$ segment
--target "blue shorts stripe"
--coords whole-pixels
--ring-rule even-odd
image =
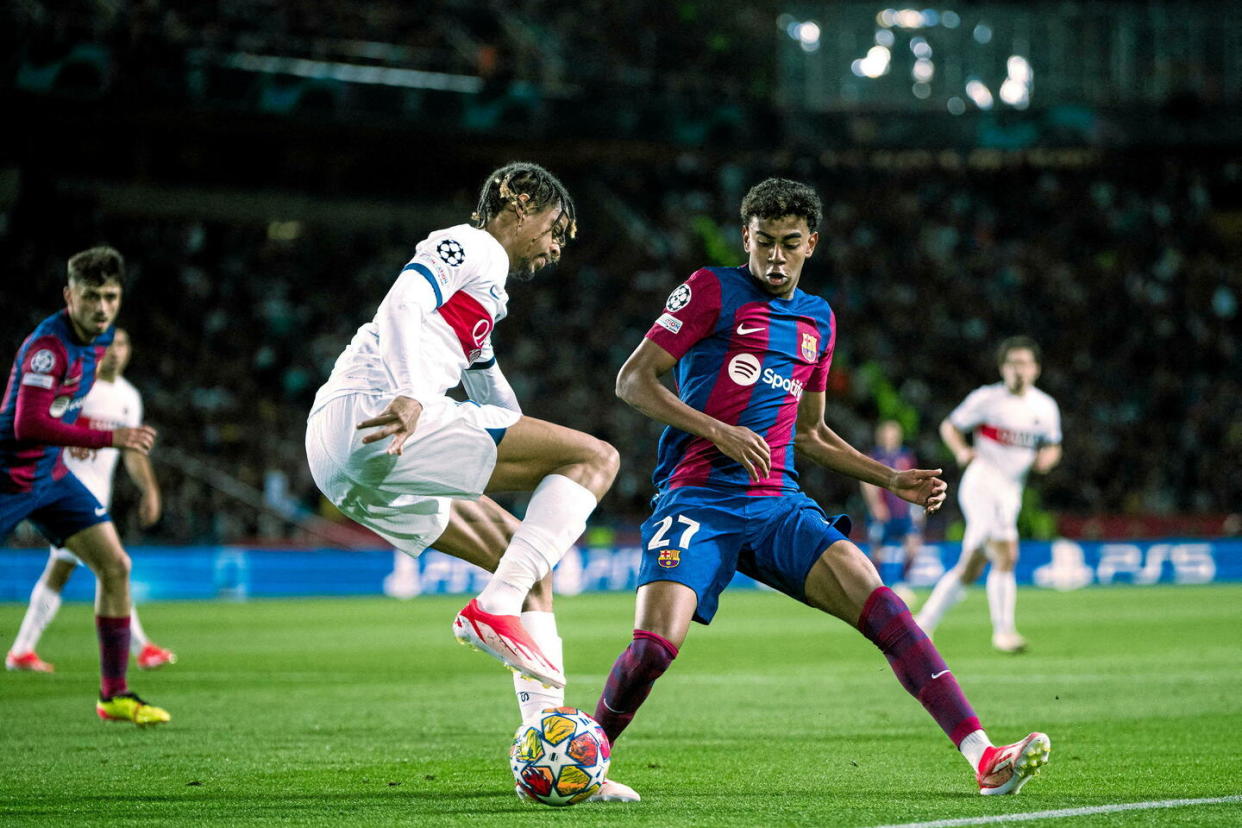
[[[420,263],[412,262],[404,267],[402,272],[410,271],[414,271],[422,274],[434,291],[436,299],[436,308],[440,307],[443,303],[443,299],[442,292],[436,279],[430,269]]]

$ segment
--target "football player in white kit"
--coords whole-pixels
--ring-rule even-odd
[[[515,673],[515,687],[524,719],[545,707],[563,705],[565,680],[561,665],[561,643],[551,610],[550,572],[585,529],[587,519],[610,486],[620,465],[615,448],[590,435],[523,415],[514,393],[498,366],[491,344],[492,327],[506,315],[508,277],[524,280],[559,259],[563,246],[576,234],[575,205],[560,180],[536,164],[516,162],[489,174],[470,222],[431,232],[397,276],[372,321],[361,326],[316,396],[308,421],[305,450],[316,485],[343,513],[414,557],[430,546],[494,572],[487,586],[453,621],[455,638],[496,658]],[[524,520],[520,522],[484,494],[499,491],[532,491]],[[626,787],[610,780],[592,799],[629,801],[639,797]],[[461,404],[445,394],[460,382],[470,400]]]
[[[139,452],[109,448],[94,449],[66,448],[63,461],[106,509],[110,508],[113,474],[118,460],[123,456],[127,473],[140,490],[139,517],[142,527],[149,527],[159,520],[161,512],[160,491],[148,456]],[[32,591],[30,603],[14,643],[6,657],[6,669],[53,673],[54,666],[42,660],[36,653],[38,642],[60,607],[63,587],[80,561],[68,549],[52,547],[47,566]],[[117,327],[114,339],[101,361],[95,383],[84,400],[81,417],[96,428],[109,429],[141,426],[143,411],[141,394],[122,376],[132,353],[128,332]],[[141,669],[151,669],[175,662],[176,657],[171,651],[153,644],[147,637],[135,609],[130,608],[131,654]]]
[[[1062,434],[1059,408],[1053,398],[1034,386],[1042,365],[1039,345],[1030,337],[1018,336],[1004,340],[996,353],[1003,382],[976,388],[940,425],[940,434],[960,466],[966,468],[960,483],[959,500],[966,524],[959,564],[944,574],[915,620],[930,635],[948,609],[964,598],[967,586],[978,578],[988,560],[992,562],[986,585],[993,631],[993,647],[1004,652],[1022,652],[1027,641],[1018,633],[1015,624],[1016,584],[1014,570],[1018,556],[1017,518],[1021,507],[1023,489],[1028,472],[1047,473],[1060,462]],[[973,433],[972,444],[966,441],[966,433]]]

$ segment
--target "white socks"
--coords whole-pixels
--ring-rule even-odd
[[[476,600],[485,613],[517,616],[529,590],[554,567],[585,530],[587,519],[598,504],[595,495],[583,486],[562,475],[552,474],[544,478],[535,489],[529,502],[524,520],[515,532],[492,578]]]
[[[130,649],[132,655],[137,656],[149,642],[139,620],[136,608],[131,603],[130,614],[130,624],[131,640]]]
[[[61,605],[61,594],[47,587],[41,578],[36,584],[32,591],[29,605],[12,648],[12,652],[20,654],[35,650],[43,632],[54,618]]]
[[[972,732],[963,739],[957,748],[970,764],[972,768],[977,771],[979,763],[986,748],[993,746],[985,731],[981,729]]]
[[[916,622],[924,631],[930,635],[948,610],[961,601],[966,596],[966,587],[961,583],[959,570],[955,568],[945,573],[937,583],[928,599],[917,615]]]
[[[562,640],[557,633],[556,621],[553,613],[540,611],[521,612],[521,623],[546,657],[564,672]],[[545,708],[564,706],[564,689],[546,688],[538,681],[524,678],[515,674],[513,680],[522,720],[526,721]]]
[[[1013,571],[1004,572],[998,571],[994,565],[986,578],[986,588],[994,633],[1003,634],[1016,634],[1015,617],[1016,595],[1016,577]]]

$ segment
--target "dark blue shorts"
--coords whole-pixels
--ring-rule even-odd
[[[911,516],[907,515],[902,517],[891,519],[887,521],[873,521],[868,528],[868,534],[871,544],[880,546],[904,543],[906,537],[917,531]]]
[[[28,519],[53,546],[62,547],[69,537],[91,526],[111,520],[108,511],[70,471],[59,480],[53,481],[26,493],[0,493],[0,540],[6,539],[22,520]]]
[[[684,486],[656,496],[653,514],[642,525],[643,558],[637,585],[665,580],[681,583],[693,589],[699,598],[694,620],[708,625],[717,610],[719,596],[737,571],[805,603],[805,580],[812,566],[832,544],[847,538],[851,523],[846,515],[828,516],[811,498],[800,492],[787,495],[758,497]]]

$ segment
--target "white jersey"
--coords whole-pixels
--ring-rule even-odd
[[[1060,444],[1062,438],[1059,408],[1053,398],[1035,387],[1030,387],[1021,395],[1012,394],[1003,383],[980,386],[950,413],[948,421],[962,433],[973,432],[973,446],[975,458],[967,468],[967,473],[991,472],[989,478],[1003,480],[1021,488],[1041,446]]]
[[[505,316],[508,297],[505,287],[509,266],[508,253],[490,233],[464,224],[433,232],[417,246],[414,258],[404,267],[380,305],[373,320],[361,326],[335,364],[332,373],[315,397],[312,414],[337,397],[358,393],[391,399],[399,394],[425,403],[461,383],[462,372],[471,365],[489,365],[493,360],[491,333],[495,324]]]
[[[98,377],[84,399],[79,424],[87,424],[96,429],[111,430],[122,427],[137,427],[142,423],[143,409],[141,396],[133,385],[121,376],[111,383]],[[121,451],[115,448],[91,449],[88,459],[75,459],[67,448],[64,453],[64,463],[105,507],[110,507],[113,474]]]

